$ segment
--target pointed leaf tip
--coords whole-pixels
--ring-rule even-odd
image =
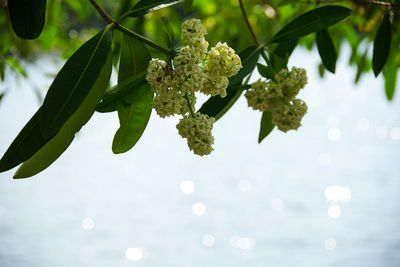
[[[12,27],[17,36],[23,39],[34,39],[38,37],[41,33],[43,29],[45,22],[46,4],[46,0],[8,0],[7,3],[8,8]]]
[[[387,60],[389,54],[391,43],[391,27],[389,13],[387,13],[384,17],[376,35],[374,42],[372,65],[375,76],[377,77],[382,70]]]
[[[327,29],[323,29],[321,30],[316,32],[316,41],[318,50],[323,64],[325,68],[329,71],[333,73],[335,73],[336,64],[337,58],[337,53],[330,35]]]
[[[275,126],[272,122],[272,113],[270,112],[263,112],[260,125],[260,130],[259,134],[258,143],[261,143],[265,137],[267,137],[272,131],[275,127]]]

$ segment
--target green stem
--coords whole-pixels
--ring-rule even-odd
[[[96,10],[101,16],[108,24],[112,24],[115,23],[115,20],[104,11],[99,5],[96,1],[97,0],[89,0],[90,2]]]
[[[244,7],[242,0],[239,0],[239,3],[242,14],[247,26],[254,41],[257,46],[260,46],[260,44],[253,30],[249,21],[246,13]]]
[[[120,31],[152,47],[167,55],[168,55],[173,52],[172,51],[154,42],[147,38],[132,31],[124,27],[118,23],[115,23],[114,25],[115,29]]]
[[[185,93],[185,96],[184,96],[187,102],[191,115],[193,118],[195,117],[194,112],[192,108],[192,106],[187,93]]]

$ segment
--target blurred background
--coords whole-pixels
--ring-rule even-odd
[[[117,113],[95,114],[65,153],[48,169],[30,179],[12,180],[13,170],[0,174],[0,267],[138,266],[195,267],[199,266],[304,267],[308,266],[329,267],[333,266],[400,267],[400,215],[400,164],[400,121],[398,92],[392,93],[393,101],[387,101],[382,75],[375,79],[371,71],[371,42],[376,32],[380,10],[369,7],[365,22],[359,17],[354,17],[362,28],[351,25],[334,26],[331,32],[337,48],[341,48],[335,75],[321,71],[321,61],[312,36],[305,37],[290,59],[289,65],[306,68],[310,82],[301,93],[309,108],[298,131],[283,133],[275,129],[261,144],[257,143],[261,114],[249,108],[243,96],[228,113],[214,125],[215,150],[210,156],[198,157],[188,150],[185,140],[178,135],[175,126],[179,118],[160,119],[154,112],[141,139],[130,152],[115,156],[111,150],[112,139],[119,125]],[[64,61],[63,57],[69,56],[103,24],[87,2],[52,0],[48,6],[48,15],[45,30],[37,41],[26,41],[10,46],[12,38],[1,38],[0,72],[2,80],[0,89],[0,151],[1,155],[39,106],[47,89]],[[207,39],[212,47],[219,41],[226,41],[239,52],[252,43],[235,1],[194,1],[190,16],[200,17],[209,32]],[[284,1],[247,1],[249,18],[261,40],[265,41],[296,14],[315,7],[309,4],[284,5]],[[162,43],[160,17],[165,16],[172,21],[177,33],[184,13],[183,7],[177,6],[148,14],[142,21],[132,20],[131,27]],[[106,9],[117,14],[133,1],[102,1]],[[7,29],[8,21],[0,13],[0,29]],[[254,72],[252,82],[260,77]],[[207,99],[200,97],[199,106]],[[116,83],[116,72],[111,79]]]
[[[154,112],[142,138],[130,152],[120,155],[111,154],[111,144],[113,135],[118,126],[117,114],[96,114],[79,134],[69,149],[47,170],[30,179],[12,180],[13,170],[0,174],[0,267],[45,266],[312,266],[339,266],[394,267],[400,265],[399,196],[400,118],[398,97],[389,103],[380,87],[381,80],[367,75],[356,89],[353,85],[353,72],[340,57],[337,74],[320,79],[314,66],[320,61],[317,53],[309,53],[298,47],[288,64],[307,68],[309,83],[299,96],[307,102],[309,109],[299,130],[285,133],[275,130],[261,144],[257,142],[261,114],[249,109],[244,97],[214,126],[215,150],[210,156],[201,157],[191,154],[175,127],[178,118],[160,119]],[[0,105],[0,151],[4,151],[29,118],[39,106],[28,81],[13,81],[8,84],[12,89],[7,100]],[[51,79],[42,74],[60,67],[44,57],[39,63],[45,71],[36,68],[31,69],[35,84],[44,88],[51,84]]]

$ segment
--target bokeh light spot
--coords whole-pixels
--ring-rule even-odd
[[[194,184],[193,182],[189,180],[186,180],[182,182],[180,188],[183,193],[187,195],[189,195],[193,193],[195,188]]]
[[[328,215],[332,218],[338,218],[341,214],[341,210],[340,206],[337,205],[333,205],[328,208]]]
[[[94,228],[95,224],[93,219],[89,217],[87,217],[83,219],[81,224],[83,229],[88,230],[92,230]]]
[[[126,258],[131,261],[138,261],[142,259],[143,259],[144,254],[142,249],[140,248],[128,248],[125,253]]]
[[[205,205],[203,203],[199,202],[195,203],[192,207],[192,211],[194,215],[195,214],[197,216],[201,216],[205,213],[206,209]]]
[[[214,236],[210,234],[207,234],[203,236],[202,240],[202,244],[206,247],[210,247],[214,246],[215,242],[215,238]]]

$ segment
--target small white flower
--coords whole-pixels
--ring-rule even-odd
[[[213,75],[216,76],[225,76],[229,78],[237,73],[242,67],[240,57],[236,54],[234,50],[225,43],[218,42],[215,47],[211,48],[211,50],[208,54],[205,63],[205,67],[211,77]]]
[[[195,117],[188,116],[184,116],[176,126],[180,135],[184,138],[187,138],[187,143],[190,149],[196,154],[201,156],[210,154],[213,150],[212,146],[214,143],[214,138],[212,135],[212,130],[215,119],[204,114],[195,114]]]

